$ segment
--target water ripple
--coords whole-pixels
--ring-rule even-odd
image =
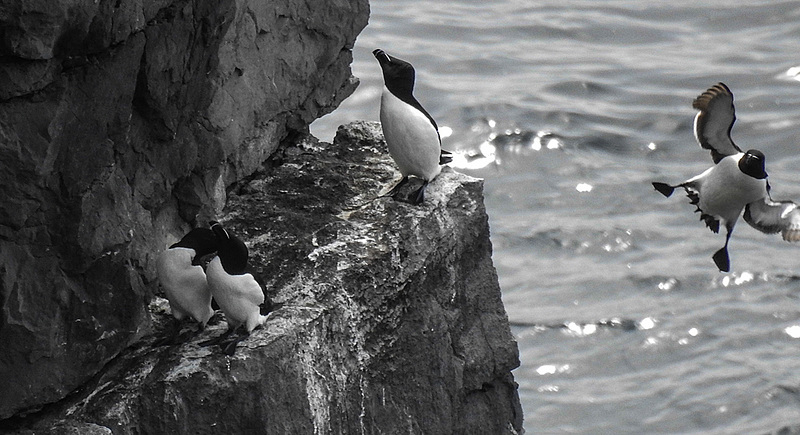
[[[766,152],[774,197],[800,200],[800,154],[796,145],[800,124],[800,68],[796,55],[800,30],[800,4],[793,1],[642,2],[637,0],[482,1],[387,0],[373,3],[369,24],[353,49],[353,73],[362,85],[338,110],[312,124],[312,132],[329,141],[339,125],[358,119],[377,120],[382,76],[370,51],[379,46],[416,65],[416,97],[447,132],[442,146],[457,153],[458,170],[486,179],[485,196],[492,234],[493,256],[523,363],[515,372],[530,433],[764,433],[800,426],[797,340],[800,336],[799,248],[739,224],[730,244],[734,273],[720,274],[709,257],[725,240],[702,226],[681,199],[666,200],[651,189],[651,180],[685,180],[713,164],[692,136],[693,98],[713,83],[724,80],[736,95],[737,120],[732,133],[738,145]]]

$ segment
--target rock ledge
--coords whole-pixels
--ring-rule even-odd
[[[481,181],[446,169],[428,188],[426,202],[419,207],[376,196],[398,177],[388,156],[377,123],[359,122],[340,128],[333,145],[306,136],[280,150],[258,175],[231,191],[221,221],[249,244],[253,264],[273,299],[284,304],[229,357],[214,348],[198,347],[198,343],[223,332],[226,322],[218,321],[183,345],[152,348],[153,336],[145,338],[113,361],[87,386],[60,404],[47,410],[17,433],[101,433],[128,434],[153,433],[345,434],[356,433],[519,433],[523,417],[511,371],[519,364],[517,347],[511,335],[491,257],[488,223],[483,203]],[[164,300],[150,304],[156,325],[167,317]]]

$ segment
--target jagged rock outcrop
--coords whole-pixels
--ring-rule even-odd
[[[492,261],[487,217],[483,204],[482,181],[446,169],[428,188],[424,205],[416,206],[376,196],[398,175],[386,151],[377,123],[359,122],[340,128],[333,146],[308,137],[280,151],[262,171],[233,191],[220,219],[249,245],[255,273],[263,279],[273,299],[284,304],[229,357],[216,348],[200,347],[197,343],[224,332],[224,322],[216,322],[183,345],[152,348],[150,336],[115,360],[82,391],[46,413],[19,434],[45,433],[52,428],[110,429],[115,434],[173,433],[324,434],[391,434],[398,433],[508,434],[520,432],[522,419],[517,390],[510,371],[518,365],[518,351],[510,331]],[[151,306],[155,318],[166,319],[166,304],[163,300]]]
[[[229,185],[255,172],[284,138],[336,107],[357,85],[350,72],[351,47],[368,18],[368,0],[331,1],[301,0],[96,0],[11,0],[0,3],[0,186],[3,198],[0,223],[0,420],[60,399],[93,376],[148,327],[147,303],[157,287],[153,279],[155,254],[184,233],[198,218],[201,222],[221,211]]]

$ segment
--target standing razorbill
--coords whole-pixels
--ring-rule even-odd
[[[730,270],[730,262],[727,247],[734,227],[743,209],[748,208],[745,219],[750,225],[763,232],[775,232],[784,231],[784,237],[788,240],[796,237],[797,215],[793,210],[784,211],[784,205],[770,201],[764,154],[757,150],[742,151],[731,139],[730,134],[735,118],[732,92],[724,83],[717,83],[694,100],[693,107],[699,110],[694,122],[694,134],[702,148],[710,150],[715,165],[697,176],[675,186],[657,182],[652,183],[656,190],[669,198],[675,187],[683,187],[708,227],[716,233],[721,223],[727,229],[725,245],[711,257],[720,270],[726,272]]]
[[[157,275],[166,295],[173,315],[179,322],[188,317],[194,318],[204,328],[214,312],[211,306],[212,297],[207,283],[206,275],[200,263],[201,258],[216,251],[216,237],[210,229],[202,228],[195,228],[185,235],[182,239],[158,255],[156,263]],[[175,335],[180,331],[180,323],[174,324],[168,338],[161,342],[167,343],[174,341]]]
[[[699,110],[694,121],[694,134],[702,148],[710,150],[715,165],[702,173],[674,187],[664,183],[654,182],[653,186],[667,197],[671,195],[675,187],[683,187],[708,227],[715,232],[719,232],[720,223],[727,229],[725,245],[714,254],[712,258],[720,270],[726,272],[730,270],[730,262],[727,249],[730,237],[740,214],[747,204],[760,200],[768,195],[768,188],[764,154],[757,150],[743,151],[731,141],[730,134],[735,118],[735,112],[732,93],[726,85],[718,83],[693,100],[693,107]]]
[[[380,119],[384,136],[391,156],[398,166],[403,177],[400,182],[389,191],[386,195],[394,197],[402,186],[407,182],[409,176],[414,176],[423,180],[423,185],[414,193],[413,204],[423,203],[425,187],[441,172],[441,166],[451,160],[450,153],[441,149],[441,141],[436,122],[414,97],[415,71],[410,63],[389,55],[381,49],[377,49],[372,52],[381,66],[385,84],[381,98]]]
[[[216,340],[212,340],[203,344],[210,344],[224,340],[242,325],[248,334],[266,321],[267,316],[261,314],[261,306],[266,300],[260,284],[255,279],[252,274],[246,272],[248,257],[248,250],[245,244],[237,237],[223,228],[220,223],[211,221],[210,226],[216,238],[217,248],[217,256],[211,260],[207,268],[207,280],[211,293],[225,315],[229,326],[228,332]],[[226,344],[223,348],[229,354],[233,354],[236,345],[243,337]]]

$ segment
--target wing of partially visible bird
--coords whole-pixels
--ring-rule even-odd
[[[733,143],[730,137],[730,133],[736,118],[733,102],[733,96],[730,90],[725,84],[720,82],[704,92],[693,101],[692,107],[699,110],[694,122],[694,132],[697,140],[702,148],[710,150],[714,163],[718,163],[724,157],[740,153],[741,149]]]
[[[797,204],[791,201],[773,201],[766,196],[763,200],[759,200],[751,203],[746,206],[744,215],[744,219],[749,225],[758,230],[765,233],[770,234],[781,232],[784,240],[792,242],[796,242],[800,241],[800,209]]]
[[[252,274],[247,273],[245,274],[232,277],[236,279],[237,285],[235,291],[238,293],[238,297],[248,301],[255,305],[259,305],[265,302],[265,297],[262,289],[258,282],[254,278]]]

